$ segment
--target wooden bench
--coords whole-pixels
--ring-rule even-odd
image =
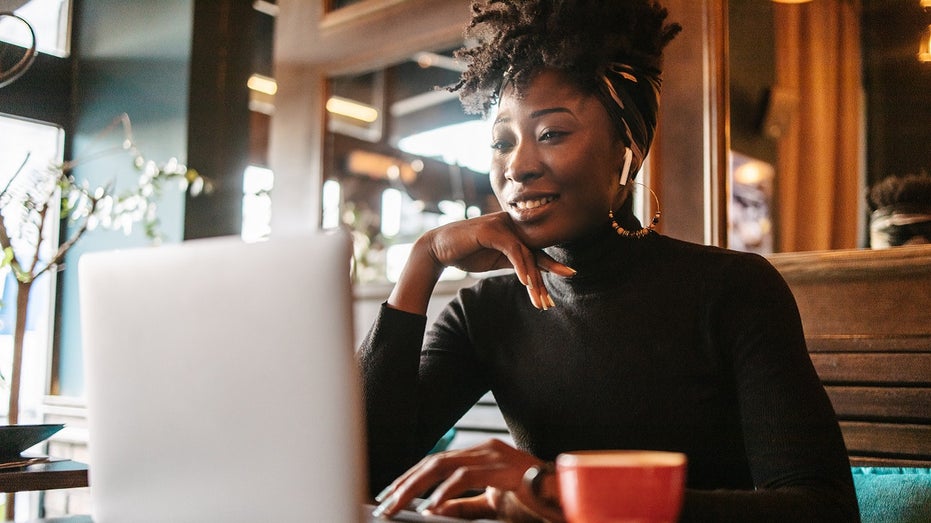
[[[853,465],[860,466],[931,467],[931,245],[879,250],[851,250],[778,254],[768,257],[789,283],[798,303],[812,360],[835,407]]]
[[[788,282],[798,302],[811,357],[837,412],[853,466],[931,467],[931,246],[916,246],[877,251],[851,250],[776,254],[768,257]],[[452,448],[463,448],[492,437],[510,441],[506,426],[492,395],[486,395],[457,425],[457,432]]]

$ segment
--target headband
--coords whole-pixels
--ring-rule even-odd
[[[610,64],[601,75],[600,87],[596,93],[636,159],[635,165],[639,169],[650,149],[656,128],[661,86],[661,81],[658,74],[637,70],[632,66],[617,62]]]

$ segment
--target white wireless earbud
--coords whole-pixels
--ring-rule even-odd
[[[625,152],[624,165],[623,169],[621,173],[619,185],[623,186],[627,184],[630,169],[632,161],[632,150],[629,148],[625,148]]]

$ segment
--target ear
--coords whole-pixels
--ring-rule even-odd
[[[619,185],[623,186],[627,184],[630,169],[632,161],[632,150],[625,146],[624,165],[621,172],[620,178]]]

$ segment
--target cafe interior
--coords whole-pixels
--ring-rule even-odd
[[[71,175],[93,186],[136,176],[121,115],[131,122],[133,145],[153,162],[178,162],[198,173],[204,190],[164,190],[158,197],[159,242],[166,244],[235,235],[250,243],[305,230],[344,228],[352,233],[355,336],[360,341],[397,278],[413,240],[433,227],[499,210],[488,179],[489,121],[463,112],[457,96],[442,88],[455,83],[463,67],[454,57],[469,16],[469,0],[0,0],[0,27],[0,182],[6,184],[23,162],[75,161]],[[812,359],[838,413],[853,466],[918,471],[917,503],[931,509],[931,266],[931,169],[931,0],[665,0],[671,18],[684,27],[666,51],[657,139],[638,178],[650,189],[636,192],[635,211],[643,218],[662,208],[661,235],[765,255],[788,281],[798,301]],[[17,522],[90,513],[88,438],[76,264],[84,253],[153,244],[152,235],[139,225],[91,230],[71,247],[58,270],[46,272],[32,287],[19,406],[19,423],[65,424],[38,449],[77,466],[49,484],[6,489],[6,518]],[[451,446],[463,447],[491,436],[507,439],[507,429],[489,395],[451,430]],[[11,376],[17,278],[4,266],[0,367],[4,377]],[[483,276],[447,269],[434,293],[432,316],[461,288]],[[888,228],[901,215],[924,216],[924,235],[890,240]],[[46,241],[61,245],[77,227],[62,213]],[[881,198],[871,188],[906,181],[918,188]],[[25,68],[23,56],[32,44],[25,20],[34,31],[36,52]]]

